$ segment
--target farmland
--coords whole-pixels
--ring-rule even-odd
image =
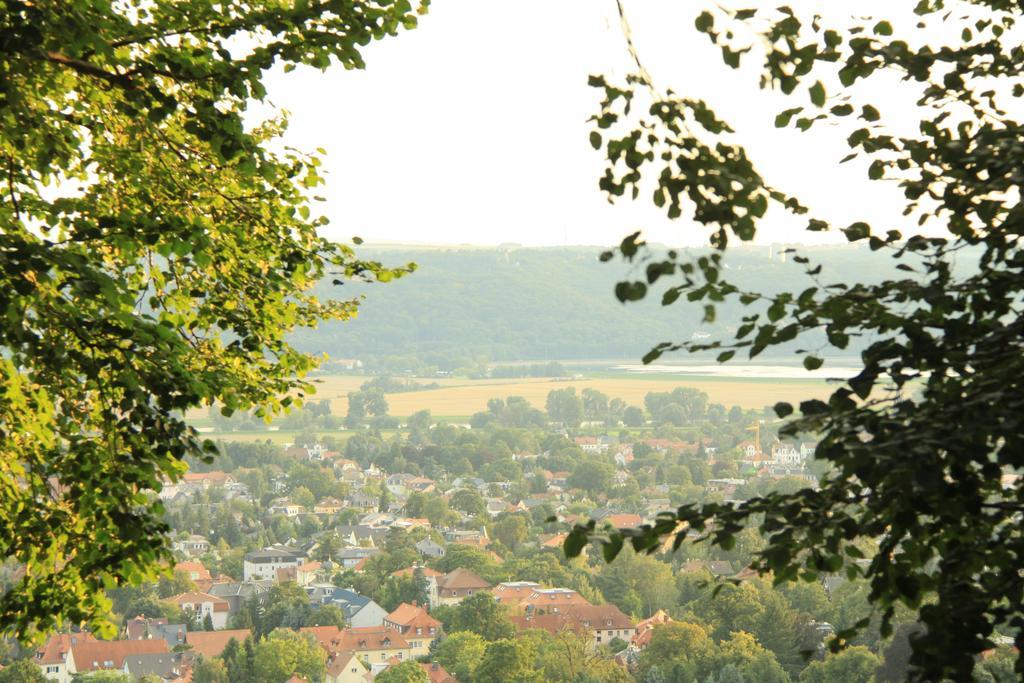
[[[793,379],[741,379],[704,376],[638,377],[624,374],[618,377],[607,376],[567,380],[545,378],[527,379],[435,379],[440,388],[388,394],[389,413],[396,416],[407,416],[419,410],[429,410],[436,416],[463,417],[484,410],[489,399],[521,396],[538,408],[543,408],[548,393],[553,390],[571,387],[579,392],[586,388],[596,389],[612,397],[620,398],[632,405],[642,406],[646,393],[669,391],[677,387],[697,388],[707,393],[711,401],[728,406],[738,405],[744,408],[760,408],[781,401],[796,401],[812,398],[823,398],[828,392],[828,384],[821,380]],[[347,411],[347,393],[358,389],[367,378],[356,376],[327,376],[316,379],[317,391],[314,399],[329,399],[334,415],[345,415]]]

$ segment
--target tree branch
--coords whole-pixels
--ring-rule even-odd
[[[68,67],[81,74],[97,77],[121,87],[130,88],[136,87],[129,75],[109,71],[83,60],[70,57],[54,51],[45,51],[42,56],[46,61]]]

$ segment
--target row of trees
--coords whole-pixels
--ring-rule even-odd
[[[577,430],[584,422],[598,423],[606,427],[616,428],[621,426],[636,428],[647,424],[648,414],[655,426],[687,427],[706,422],[719,426],[731,423],[738,424],[747,419],[746,411],[736,405],[730,408],[709,402],[707,394],[697,389],[679,387],[670,392],[650,392],[645,397],[646,415],[643,408],[629,405],[621,398],[611,398],[606,394],[588,386],[578,394],[574,386],[550,391],[545,402],[545,412],[538,410],[522,397],[512,396],[505,399],[496,398],[489,401],[487,411],[474,414],[470,420],[474,429],[494,425],[518,428],[543,427],[549,420]]]

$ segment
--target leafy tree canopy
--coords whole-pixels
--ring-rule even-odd
[[[806,369],[820,368],[826,348],[842,350],[863,343],[860,372],[837,387],[828,400],[776,405],[779,418],[790,418],[781,435],[817,438],[816,458],[830,465],[816,489],[772,493],[737,504],[683,505],[648,528],[600,538],[610,560],[628,539],[637,550],[654,550],[666,535],[682,544],[688,526],[728,550],[744,525],[757,524],[766,540],[753,565],[779,582],[837,572],[866,576],[884,637],[890,634],[898,605],[916,611],[924,629],[912,642],[915,677],[969,679],[979,653],[993,647],[997,627],[1016,634],[1018,650],[1024,652],[1024,537],[1018,517],[1024,508],[1024,487],[1011,475],[1024,464],[1019,377],[1024,366],[1020,304],[1024,281],[1020,186],[1024,149],[1014,99],[1021,96],[1021,47],[1015,33],[1023,6],[1008,0],[921,0],[885,5],[893,16],[824,17],[767,2],[741,10],[704,3],[695,10],[695,29],[709,40],[729,68],[752,63],[760,74],[759,86],[791,97],[791,107],[775,115],[775,126],[812,134],[825,125],[848,134],[845,161],[860,165],[868,179],[897,186],[905,199],[903,215],[874,226],[855,215],[835,221],[780,187],[785,178],[764,178],[728,123],[701,99],[662,91],[641,65],[642,52],[630,44],[637,72],[619,83],[596,75],[590,81],[605,96],[590,141],[608,157],[600,186],[612,200],[645,192],[672,219],[689,218],[710,231],[710,251],[699,254],[656,250],[635,233],[601,258],[630,261],[644,277],[618,283],[615,294],[624,303],[657,294],[665,306],[683,300],[702,304],[705,321],[713,322],[722,304],[739,302],[749,311],[733,337],[661,342],[644,359],[647,363],[672,350],[717,351],[723,363],[741,352],[752,358],[780,344],[801,344]],[[798,249],[791,258],[807,273],[802,288],[770,294],[735,284],[726,268],[732,243],[752,240],[769,210],[814,232],[831,230],[868,247],[898,272],[880,283],[840,279]],[[871,83],[902,80],[906,106],[871,100]],[[867,616],[837,634],[833,647],[840,648],[872,620]],[[565,544],[570,554],[578,554],[592,529],[580,526]],[[866,554],[858,541],[867,538],[876,548]],[[926,223],[935,237],[916,234]],[[914,116],[911,127],[896,122]]]
[[[274,65],[362,68],[362,46],[414,26],[427,1],[301,0],[297,2],[136,0],[114,3],[83,0],[9,0],[0,11],[0,226],[0,384],[0,447],[7,463],[0,474],[0,554],[26,565],[23,578],[0,598],[0,626],[27,638],[65,622],[86,623],[102,634],[112,635],[103,588],[154,577],[160,562],[170,558],[159,507],[147,493],[184,472],[183,458],[213,453],[182,420],[186,409],[217,403],[226,411],[255,408],[258,415],[280,410],[311,388],[298,378],[317,364],[284,341],[289,330],[353,315],[356,300],[319,300],[309,291],[321,278],[387,280],[404,272],[357,259],[351,249],[317,236],[324,220],[311,212],[312,191],[321,183],[318,158],[290,150],[272,151],[272,143],[285,127],[283,118],[255,124],[244,118],[248,103],[265,98],[264,76]]]
[[[500,604],[488,593],[481,592],[468,597],[463,600],[454,609],[450,620],[444,627],[451,632],[462,631],[472,632],[478,634],[488,641],[494,641],[515,636],[515,629],[511,622],[506,618],[506,608]]]
[[[875,680],[875,673],[881,662],[879,658],[864,646],[855,646],[838,653],[833,653],[826,657],[823,661],[813,662],[801,672],[799,679],[800,683],[827,683],[833,681],[848,681],[852,683],[869,683]]]
[[[39,666],[30,659],[21,659],[3,668],[0,672],[0,683],[43,683],[48,680],[43,674]]]
[[[322,680],[326,670],[326,654],[312,636],[287,629],[277,629],[255,646],[253,665],[256,683],[278,683],[287,679],[295,673],[311,681]]]
[[[430,678],[418,662],[409,660],[389,667],[376,676],[374,680],[380,683],[429,683]]]
[[[458,680],[463,681],[472,680],[475,670],[483,655],[487,645],[483,637],[474,632],[468,631],[450,633],[437,644],[434,656],[438,662]]]

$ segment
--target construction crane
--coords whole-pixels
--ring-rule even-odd
[[[747,431],[751,431],[755,432],[754,442],[756,453],[761,454],[761,438],[760,427],[763,420],[756,420],[752,425],[747,428]]]

